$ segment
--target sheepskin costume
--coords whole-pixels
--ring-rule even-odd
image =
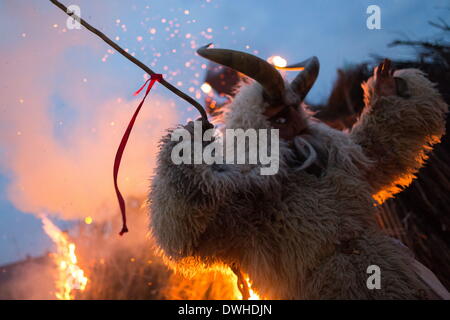
[[[397,96],[378,97],[374,92],[372,77],[364,85],[366,110],[350,132],[337,131],[309,117],[305,133],[294,139],[295,149],[284,143],[280,144],[280,166],[278,174],[264,176],[259,174],[258,166],[192,164],[174,165],[171,159],[171,150],[178,143],[170,140],[171,131],[162,139],[156,172],[153,178],[149,197],[150,230],[165,257],[177,269],[188,273],[200,267],[229,266],[236,265],[250,277],[253,290],[266,299],[425,299],[448,298],[448,293],[431,272],[413,258],[406,247],[384,234],[377,226],[375,220],[376,205],[408,186],[424,162],[432,145],[438,143],[445,130],[445,115],[448,109],[431,82],[417,69],[396,70],[394,76],[405,80],[410,94],[408,98]],[[223,124],[225,128],[271,128],[263,113],[266,108],[261,85],[255,82],[243,85],[224,113]],[[381,285],[379,289],[368,289],[367,282],[370,275],[367,271],[370,265],[379,266],[381,273]],[[302,165],[308,160],[309,149],[314,150],[314,163],[306,168]],[[192,131],[192,123],[184,127]]]

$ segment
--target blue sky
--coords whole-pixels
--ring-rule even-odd
[[[212,41],[218,47],[242,50],[267,58],[272,55],[279,55],[294,63],[316,54],[322,63],[319,78],[310,95],[311,100],[321,101],[328,95],[337,68],[349,63],[367,61],[372,53],[397,59],[410,57],[414,52],[407,48],[388,48],[387,44],[397,38],[425,39],[436,35],[437,31],[428,25],[428,21],[440,17],[446,18],[448,2],[444,0],[425,1],[419,0],[377,0],[373,1],[355,0],[344,1],[332,0],[305,1],[211,0],[182,1],[178,0],[138,1],[100,0],[65,0],[65,5],[76,4],[81,8],[81,15],[116,41],[158,72],[165,73],[167,79],[192,95],[198,92],[204,70],[201,66],[206,62],[195,55],[195,48]],[[80,95],[104,101],[117,96],[129,97],[142,82],[143,72],[119,55],[108,53],[108,46],[86,30],[64,30],[66,16],[48,1],[36,0],[0,0],[0,26],[2,33],[0,48],[2,52],[17,52],[36,56],[37,62],[48,67],[48,74],[40,74],[31,80],[51,91],[48,103],[53,118],[63,122],[65,126],[54,126],[53,134],[60,143],[70,147],[73,126],[89,121],[89,116],[80,111],[67,89],[67,84],[77,77],[84,81],[76,82],[76,92]],[[51,244],[42,231],[40,221],[32,209],[26,210],[13,201],[8,188],[17,174],[6,165],[0,167],[0,264],[21,259],[27,255],[38,255],[49,249]],[[12,55],[7,55],[0,65],[2,99],[11,92],[10,88],[22,88],[29,74]],[[20,107],[20,97],[13,97],[0,105],[0,132],[4,137],[23,128],[16,128],[5,110]],[[172,102],[181,122],[197,114],[163,88],[156,87],[154,92]],[[381,30],[369,30],[366,26],[366,8],[373,3],[381,8]],[[13,146],[0,137],[0,157],[6,157]],[[44,57],[58,45],[58,63]],[[17,65],[12,76],[4,76],[11,64]],[[58,220],[61,226],[70,226],[64,220]],[[74,68],[73,74],[67,72],[68,65]],[[27,48],[27,42],[34,44]]]

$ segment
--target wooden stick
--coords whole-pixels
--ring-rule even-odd
[[[154,74],[156,73],[140,61],[131,55],[114,42],[103,33],[91,25],[83,19],[75,14],[74,12],[68,11],[66,6],[56,0],[49,0],[58,7],[68,15],[72,17],[79,22],[86,28],[90,31],[95,34],[126,58],[150,75]],[[209,123],[205,109],[196,101],[191,97],[184,93],[168,82],[166,80],[162,79],[160,83],[175,94],[189,103],[195,107],[199,111],[204,122],[209,124]]]

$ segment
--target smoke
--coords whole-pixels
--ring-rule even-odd
[[[55,271],[56,269],[49,256],[37,258],[34,259],[29,258],[13,265],[5,266],[2,269],[3,276],[2,276],[0,288],[0,300],[24,299],[31,300],[37,299],[42,300],[54,299],[55,297],[54,293],[55,289],[54,283],[55,277]]]
[[[109,58],[105,64],[102,59],[109,48],[85,30],[64,30],[66,17],[49,3],[36,5],[26,1],[18,0],[1,4],[5,19],[0,20],[0,29],[10,31],[2,36],[2,59],[0,69],[0,172],[8,176],[7,197],[19,210],[40,216],[49,214],[65,219],[82,219],[90,215],[95,223],[91,225],[81,223],[68,234],[71,243],[75,243],[78,262],[88,278],[86,290],[75,292],[78,298],[91,299],[142,299],[168,297],[177,298],[182,297],[203,298],[226,297],[224,287],[232,293],[236,291],[234,278],[229,279],[216,274],[200,277],[192,284],[179,278],[168,280],[171,274],[153,249],[153,242],[147,238],[147,226],[145,210],[141,205],[147,194],[149,182],[155,163],[159,139],[167,128],[172,127],[179,121],[172,101],[158,94],[160,85],[156,84],[139,115],[123,157],[119,175],[119,185],[124,196],[129,199],[128,205],[130,234],[123,239],[115,235],[120,229],[119,209],[113,186],[113,160],[122,135],[141,97],[132,98],[132,93],[143,82],[142,73],[127,72],[126,68],[112,68],[111,60],[115,60],[114,67],[119,62],[133,70],[134,66],[124,59],[108,52]],[[53,254],[8,267],[9,279],[0,286],[0,297],[12,299],[54,299],[56,290],[55,283],[61,280]],[[108,7],[85,1],[91,6],[101,7],[91,20],[102,27],[102,17],[115,15],[107,13]],[[107,225],[111,225],[114,234],[108,231]]]
[[[20,14],[21,26],[13,29],[17,39],[10,38],[5,41],[15,41],[13,49],[2,53],[0,92],[0,169],[10,180],[7,192],[8,197],[19,210],[39,215],[43,213],[55,215],[65,219],[74,219],[92,216],[95,222],[117,216],[118,206],[113,187],[112,170],[115,153],[126,126],[141,98],[131,98],[134,87],[128,92],[119,86],[133,81],[138,87],[142,78],[125,80],[116,75],[105,74],[108,64],[102,63],[101,58],[107,48],[85,30],[63,30],[65,20],[56,8],[45,8],[45,13],[30,9],[27,3],[18,2],[11,6],[4,5],[12,18]],[[124,195],[142,198],[147,192],[148,184],[155,162],[158,141],[166,128],[173,126],[177,119],[175,109],[170,101],[156,94],[154,89],[148,98],[135,125],[123,158],[119,174],[119,185]],[[60,22],[56,28],[53,21]]]

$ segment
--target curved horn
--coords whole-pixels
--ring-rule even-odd
[[[277,67],[277,69],[288,70],[303,70],[297,76],[291,83],[291,87],[300,97],[303,100],[306,96],[310,90],[317,78],[319,72],[320,66],[319,61],[317,57],[314,56],[306,60],[296,64],[283,67]]]
[[[255,80],[263,87],[266,94],[271,101],[276,101],[281,100],[284,92],[284,82],[282,77],[278,71],[268,62],[253,55],[243,52],[226,49],[207,49],[211,45],[209,44],[198,49],[196,53],[205,58],[238,71]]]

